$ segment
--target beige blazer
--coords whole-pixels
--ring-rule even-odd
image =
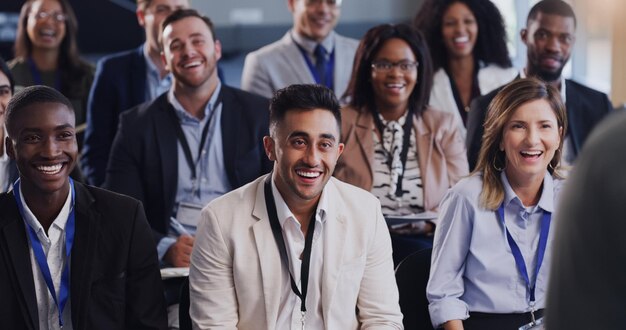
[[[195,329],[275,329],[280,303],[281,290],[290,278],[282,269],[279,251],[273,236],[265,205],[264,176],[251,183],[216,199],[203,209],[191,259],[190,280],[190,313]],[[398,292],[394,275],[390,237],[377,199],[365,191],[331,178],[324,189],[329,195],[328,217],[323,228],[324,250],[322,280],[322,312],[325,329],[402,329],[402,316],[398,303]]]
[[[439,111],[430,108],[418,116],[414,116],[413,122],[418,154],[418,161],[422,178],[424,193],[424,208],[428,211],[436,211],[440,202],[446,191],[462,177],[469,173],[465,144],[455,120],[452,114]],[[339,160],[334,173],[335,177],[346,182],[371,191],[373,183],[373,174],[371,165],[374,157],[374,145],[372,132],[376,127],[371,113],[366,109],[359,111],[350,107],[344,107],[342,111],[342,141],[345,145],[344,151]]]
[[[266,97],[271,98],[276,90],[295,84],[314,84],[315,80],[306,63],[300,51],[290,35],[292,31],[288,31],[281,39],[248,54],[245,59],[242,73],[241,84],[241,89]],[[346,90],[350,77],[358,41],[354,39],[345,37],[335,33],[335,58],[333,83],[335,93],[339,99]]]

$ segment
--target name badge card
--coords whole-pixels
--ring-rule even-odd
[[[202,206],[190,203],[180,202],[177,210],[176,219],[182,224],[191,227],[196,228],[200,219]]]

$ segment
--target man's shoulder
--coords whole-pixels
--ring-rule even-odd
[[[265,97],[237,88],[233,87],[223,84],[222,87],[222,92],[225,95],[231,94],[229,95],[233,97],[238,101],[250,104],[265,104],[269,105],[269,100]]]
[[[126,195],[121,194],[97,187],[76,182],[75,184],[77,193],[77,197],[79,193],[84,195],[81,201],[87,201],[93,203],[100,212],[107,213],[118,213],[122,210],[134,210],[140,202],[136,199]]]
[[[608,98],[606,94],[600,91],[596,90],[592,88],[570,79],[566,79],[566,85],[568,90],[571,89],[576,94],[582,97],[589,98],[603,98],[607,97]]]
[[[360,41],[356,39],[338,34],[337,32],[335,35],[337,45],[345,46],[351,48],[352,47],[355,51],[358,46]]]
[[[136,48],[127,50],[107,55],[103,57],[98,61],[99,65],[106,67],[128,66],[134,61],[143,57],[142,53]]]
[[[371,205],[380,207],[379,200],[371,193],[363,189],[348,183],[342,181],[332,176],[325,188],[330,194],[336,196],[331,196],[329,197],[345,205]]]
[[[164,93],[155,99],[150,101],[145,102],[135,106],[125,111],[120,114],[120,118],[126,122],[131,121],[136,122],[139,124],[152,117],[159,111],[167,107],[168,106],[167,93]]]

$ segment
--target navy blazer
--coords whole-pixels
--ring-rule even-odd
[[[568,125],[568,133],[572,141],[574,156],[579,153],[587,137],[595,125],[607,114],[613,110],[612,105],[606,94],[597,91],[571,80],[566,79],[566,106]],[[468,115],[467,132],[466,143],[470,170],[474,170],[477,164],[479,154],[482,143],[482,138],[484,130],[483,124],[484,124],[488,107],[495,96],[504,86],[503,86],[491,92],[472,101],[470,111]]]
[[[74,243],[71,255],[70,288],[71,320],[74,329],[167,329],[167,318],[155,246],[141,203],[132,198],[76,183],[76,222]],[[19,213],[13,192],[0,194],[0,290],[2,297],[0,301],[0,326],[7,329],[39,329],[38,312],[29,245],[24,221]]]
[[[175,111],[167,99],[166,92],[150,103],[138,106],[120,115],[120,125],[111,150],[104,187],[111,190],[137,198],[143,202],[148,220],[152,226],[157,244],[166,234],[170,216],[174,207],[178,180],[178,152],[176,126],[180,124],[172,119],[171,111]],[[263,136],[268,135],[269,117],[269,102],[265,98],[222,84],[221,91],[222,103],[221,124],[224,163],[227,177],[232,188],[235,189],[270,171],[273,165],[265,154],[262,140]]]
[[[147,67],[143,52],[143,44],[135,49],[111,55],[103,58],[98,63],[87,106],[87,125],[81,159],[81,169],[88,183],[95,185],[101,185],[104,180],[106,167],[112,142],[118,127],[118,118],[120,113],[146,101],[146,77]]]

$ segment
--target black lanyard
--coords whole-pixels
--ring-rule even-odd
[[[308,285],[313,235],[315,227],[315,211],[312,215],[308,226],[301,267],[301,281],[302,293],[298,288],[296,283],[290,270],[286,246],[282,233],[282,229],[279,222],[274,198],[273,197],[271,184],[272,172],[267,177],[265,181],[264,191],[265,195],[265,201],[272,230],[276,243],[280,252],[281,260],[283,264],[289,272],[292,291],[301,299],[301,312],[306,312],[306,307],[305,303],[308,289]]]
[[[412,128],[414,111],[411,107],[409,107],[408,114],[406,118],[405,122],[403,126],[403,132],[404,130],[402,149],[400,154],[400,158],[402,166],[402,171],[398,177],[396,190],[395,194],[397,197],[401,197],[403,192],[402,186],[403,178],[406,166],[406,162],[408,157],[408,152],[410,141],[410,136]],[[382,121],[379,116],[378,112],[374,111],[373,114],[375,124],[381,136],[380,142],[384,150],[384,145],[383,141],[384,137],[384,125]],[[393,159],[388,159],[388,165],[391,170],[392,163]]]
[[[197,176],[196,169],[196,165],[202,155],[202,151],[206,142],[206,138],[208,134],[208,131],[212,121],[213,117],[221,103],[222,97],[220,92],[215,103],[215,105],[212,109],[207,122],[205,125],[201,134],[201,139],[200,143],[197,158],[194,162],[191,152],[189,144],[186,138],[182,129],[182,124],[179,119],[175,112],[175,110],[170,103],[171,113],[175,117],[175,122],[180,123],[176,126],[175,124],[177,137],[181,144],[187,162],[192,175],[192,180],[196,180]]]

